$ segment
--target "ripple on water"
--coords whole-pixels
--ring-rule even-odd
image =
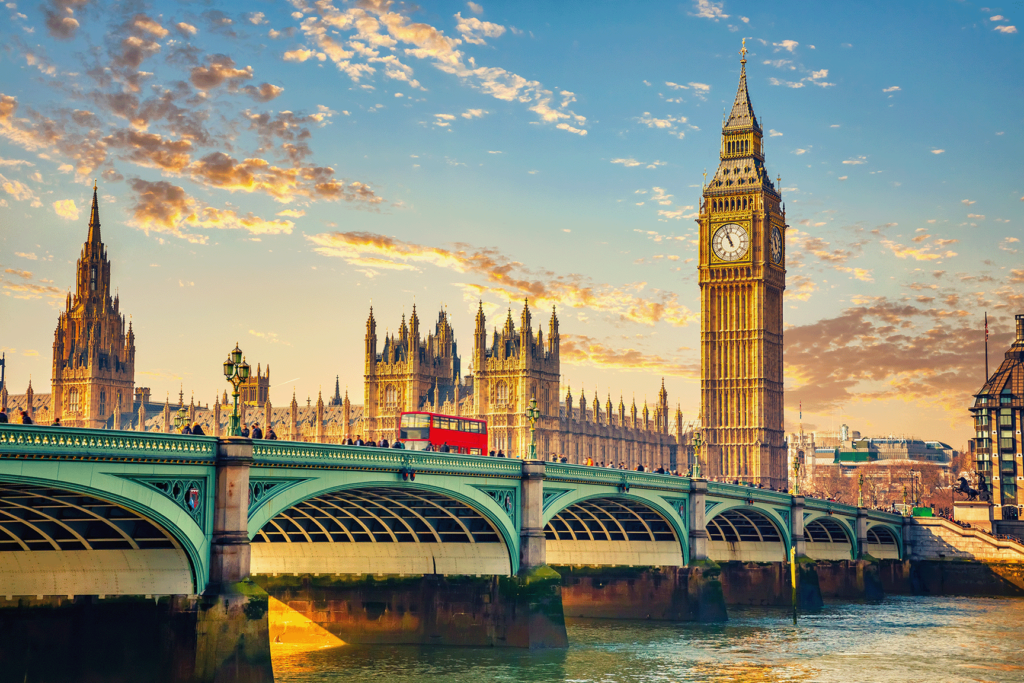
[[[680,681],[737,682],[929,682],[990,681],[994,683],[1019,683],[1024,680],[1024,600],[945,597],[891,597],[878,604],[848,603],[829,605],[819,614],[802,616],[795,627],[787,609],[733,608],[727,625],[700,625],[644,621],[570,620],[568,628],[571,647],[566,651],[534,652],[507,649],[433,648],[406,646],[359,647],[347,646],[303,653],[273,652],[277,683],[337,682],[354,683],[542,683],[664,683]]]

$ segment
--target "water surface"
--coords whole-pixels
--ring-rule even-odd
[[[685,681],[744,681],[898,682],[982,681],[998,683],[1024,682],[1024,599],[999,599],[947,597],[891,597],[878,604],[846,603],[829,605],[818,615],[802,615],[796,627],[788,610],[768,608],[731,608],[729,623],[715,626],[646,621],[570,620],[567,627],[571,646],[565,651],[535,652],[507,649],[437,648],[406,646],[372,647],[345,646],[303,653],[276,650],[273,657],[277,683],[333,682],[358,683],[531,683],[535,682],[608,683],[655,683]]]

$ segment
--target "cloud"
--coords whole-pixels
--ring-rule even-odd
[[[470,1],[466,3],[470,11],[476,14],[483,14],[483,8],[480,4]]]
[[[900,86],[892,86],[885,88],[881,91],[887,93],[891,92],[900,91],[901,90]]]
[[[484,248],[458,243],[449,248],[425,246],[374,233],[353,231],[306,235],[315,252],[325,256],[339,258],[352,265],[364,268],[390,270],[418,270],[422,266],[429,265],[467,275],[478,281],[460,284],[467,296],[475,298],[488,294],[502,299],[527,297],[538,305],[557,305],[590,310],[611,316],[615,319],[648,325],[662,322],[674,326],[685,326],[699,319],[699,315],[680,303],[676,294],[652,289],[647,297],[639,295],[647,290],[647,283],[636,283],[619,287],[595,283],[585,276],[576,274],[562,275],[549,271],[535,271],[492,248]]]
[[[617,158],[611,160],[610,163],[615,164],[620,164],[629,168],[643,166],[648,169],[654,169],[660,166],[665,166],[667,162],[656,160],[650,163],[639,161],[633,158]]]
[[[930,151],[932,152],[930,153],[937,155],[942,154],[946,151],[943,149],[934,149]]]
[[[197,32],[197,28],[194,26],[184,22],[180,22],[175,25],[176,29],[182,37],[187,38],[194,36]]]
[[[780,132],[770,128],[769,133],[769,137],[783,136],[783,133]]]
[[[674,117],[669,115],[664,118],[658,118],[653,116],[647,111],[643,115],[634,119],[650,128],[666,130],[669,134],[681,139],[685,136],[685,132],[679,129],[679,125],[687,123],[687,117]]]
[[[848,159],[843,161],[842,164],[847,165],[862,165],[867,163],[867,156],[859,156],[854,158]]]
[[[874,282],[871,269],[869,269],[840,266],[836,266],[836,270],[851,274],[855,279],[866,282]]]
[[[653,372],[658,374],[684,377],[695,380],[700,378],[700,369],[699,362],[686,363],[670,360],[658,355],[631,348],[619,349],[612,348],[605,343],[586,335],[577,335],[561,333],[559,353],[561,362],[569,365],[619,370]]]
[[[271,332],[260,332],[249,328],[249,334],[256,337],[264,340],[270,343],[278,343],[287,346],[292,346],[292,344],[279,338],[278,334]]]
[[[306,49],[295,49],[297,50],[287,51],[283,54],[283,58],[285,61],[300,62],[304,62],[317,54],[314,51]]]
[[[1013,34],[1017,33],[1016,27],[1012,25],[1002,25],[994,27],[995,31],[1005,34]]]
[[[305,215],[305,210],[287,209],[279,212],[275,215],[287,217],[301,217]]]
[[[252,67],[248,66],[243,69],[236,69],[234,60],[227,55],[217,54],[207,56],[207,64],[193,67],[190,73],[190,81],[192,85],[201,90],[212,90],[226,82],[230,87],[237,87],[243,81],[252,79],[253,75]]]
[[[506,29],[504,26],[480,20],[473,17],[463,18],[459,12],[454,15],[457,22],[456,29],[467,43],[479,45],[486,45],[484,37],[490,37],[494,38],[499,37],[505,33]]]
[[[385,77],[407,80],[414,87],[423,87],[412,78],[413,69],[399,61],[399,54],[432,63],[440,71],[454,76],[471,87],[499,100],[524,104],[544,122],[571,133],[585,135],[586,117],[576,113],[568,106],[576,99],[570,91],[552,92],[537,81],[533,81],[499,67],[479,66],[474,58],[468,58],[457,48],[467,41],[482,41],[484,37],[500,35],[505,29],[498,25],[456,15],[459,25],[466,29],[461,38],[453,38],[431,25],[412,21],[403,12],[413,11],[384,0],[370,0],[340,11],[331,0],[322,0],[314,5],[304,7],[317,15],[302,17],[302,32],[334,65],[356,83],[376,73],[378,64],[385,64]],[[332,34],[351,33],[347,50]],[[381,49],[391,50],[392,54],[378,56]]]
[[[805,87],[805,83],[801,81],[789,81],[773,77],[769,78],[769,84],[777,86],[783,86],[796,89]]]
[[[849,307],[834,317],[788,328],[785,335],[785,353],[788,400],[818,406],[818,410],[829,410],[852,403],[894,399],[919,402],[921,411],[931,407],[949,411],[951,420],[962,421],[964,406],[971,404],[971,394],[978,388],[977,363],[984,342],[973,313],[956,309],[952,300],[944,307],[928,308],[878,297],[863,305]]]
[[[73,199],[67,199],[52,202],[52,206],[56,214],[62,218],[69,220],[78,220],[80,212]]]
[[[217,209],[202,203],[185,193],[184,189],[165,181],[151,182],[136,178],[128,183],[134,195],[134,203],[130,209],[130,224],[146,233],[168,234],[199,244],[205,244],[208,240],[207,235],[191,232],[197,229],[239,229],[254,235],[277,234],[289,234],[295,224],[287,220],[266,220],[252,214],[241,215],[230,209]]]
[[[964,199],[960,201],[962,204],[970,206],[976,203],[976,200]]]
[[[784,40],[779,43],[773,43],[773,48],[774,46],[776,52],[783,50],[793,53],[795,49],[800,44],[796,41],[792,40]]]
[[[694,6],[694,11],[690,13],[693,16],[715,20],[728,18],[730,15],[724,13],[723,9],[724,1],[715,2],[712,0],[696,0]]]
[[[459,116],[466,119],[480,118],[489,113],[488,111],[481,109],[468,109]]]
[[[807,301],[818,288],[818,284],[807,276],[797,274],[789,277],[786,290],[784,294],[784,299],[791,300]]]
[[[891,240],[883,239],[880,243],[891,251],[896,258],[905,259],[911,259],[919,261],[929,261],[955,257],[957,253],[952,251],[936,252],[930,247],[919,248],[907,247]]]

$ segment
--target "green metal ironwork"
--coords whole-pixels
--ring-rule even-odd
[[[530,422],[530,432],[531,436],[530,451],[530,459],[537,460],[535,425],[541,414],[537,406],[537,401],[535,397],[531,398],[529,406],[525,413],[525,415]]]
[[[214,460],[217,452],[217,438],[155,433],[18,425],[0,425],[0,456],[29,456],[73,459],[114,457],[118,459],[135,458],[142,460],[176,458]]]

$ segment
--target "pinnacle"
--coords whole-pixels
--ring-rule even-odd
[[[723,129],[753,129],[760,132],[761,129],[753,110],[747,86],[747,81],[745,67],[745,57],[741,62],[741,72],[736,97],[731,111]]]

